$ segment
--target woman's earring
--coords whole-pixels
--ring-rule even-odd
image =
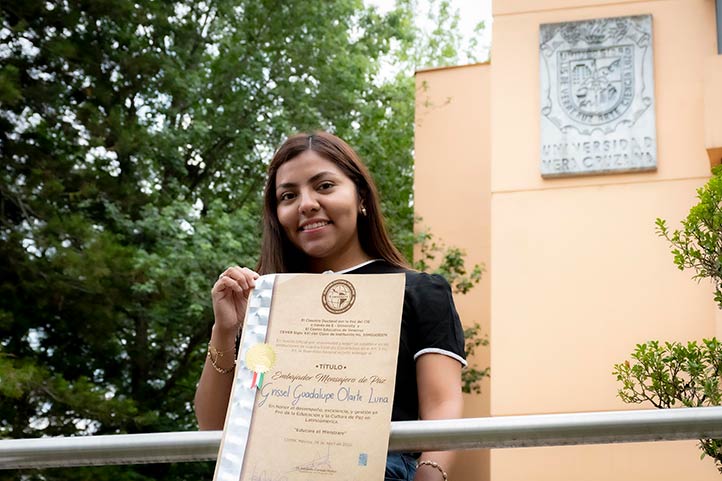
[[[363,216],[366,216],[367,215],[367,211],[365,207],[362,206],[361,208],[361,212]]]

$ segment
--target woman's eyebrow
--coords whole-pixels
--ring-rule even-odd
[[[335,173],[331,171],[323,171],[314,175],[308,179],[307,183],[313,183],[324,177],[329,176],[334,177]],[[280,184],[276,187],[276,190],[280,189],[291,188],[297,187],[298,184],[293,182],[288,182]]]

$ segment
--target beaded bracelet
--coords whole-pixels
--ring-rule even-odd
[[[224,352],[229,352],[231,351],[220,351],[211,345],[209,341],[207,356],[210,361],[212,366],[218,373],[223,374],[227,374],[233,372],[236,362],[234,358],[233,366],[229,368],[223,368],[217,365],[217,360],[224,356]],[[233,351],[235,355],[235,347]]]
[[[448,480],[447,474],[443,469],[437,462],[429,460],[418,461],[416,466],[418,470],[418,468],[423,465],[427,465],[437,469],[442,475],[444,481]]]

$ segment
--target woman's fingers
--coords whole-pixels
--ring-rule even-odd
[[[233,266],[228,268],[220,275],[213,288],[213,292],[219,293],[226,288],[238,293],[242,293],[246,297],[247,297],[251,289],[255,287],[255,281],[260,275],[250,269],[237,266]]]
[[[227,288],[235,292],[239,293],[243,293],[244,289],[238,282],[233,279],[229,277],[221,277],[216,284],[220,290]]]
[[[250,293],[255,284],[255,280],[259,275],[250,269],[233,266],[225,270],[219,277],[214,284],[212,290],[213,307],[216,325],[221,329],[229,329],[236,328],[242,323],[245,312],[246,304]]]
[[[236,281],[241,288],[246,292],[255,286],[255,281],[259,276],[257,273],[245,267],[242,268],[238,266],[233,266],[226,269],[222,275],[221,273],[221,278],[229,278]]]

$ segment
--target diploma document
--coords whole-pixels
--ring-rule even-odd
[[[405,282],[405,274],[361,275],[305,274],[262,275],[250,297],[238,354],[233,386],[214,478],[218,481],[383,481],[390,428]]]

